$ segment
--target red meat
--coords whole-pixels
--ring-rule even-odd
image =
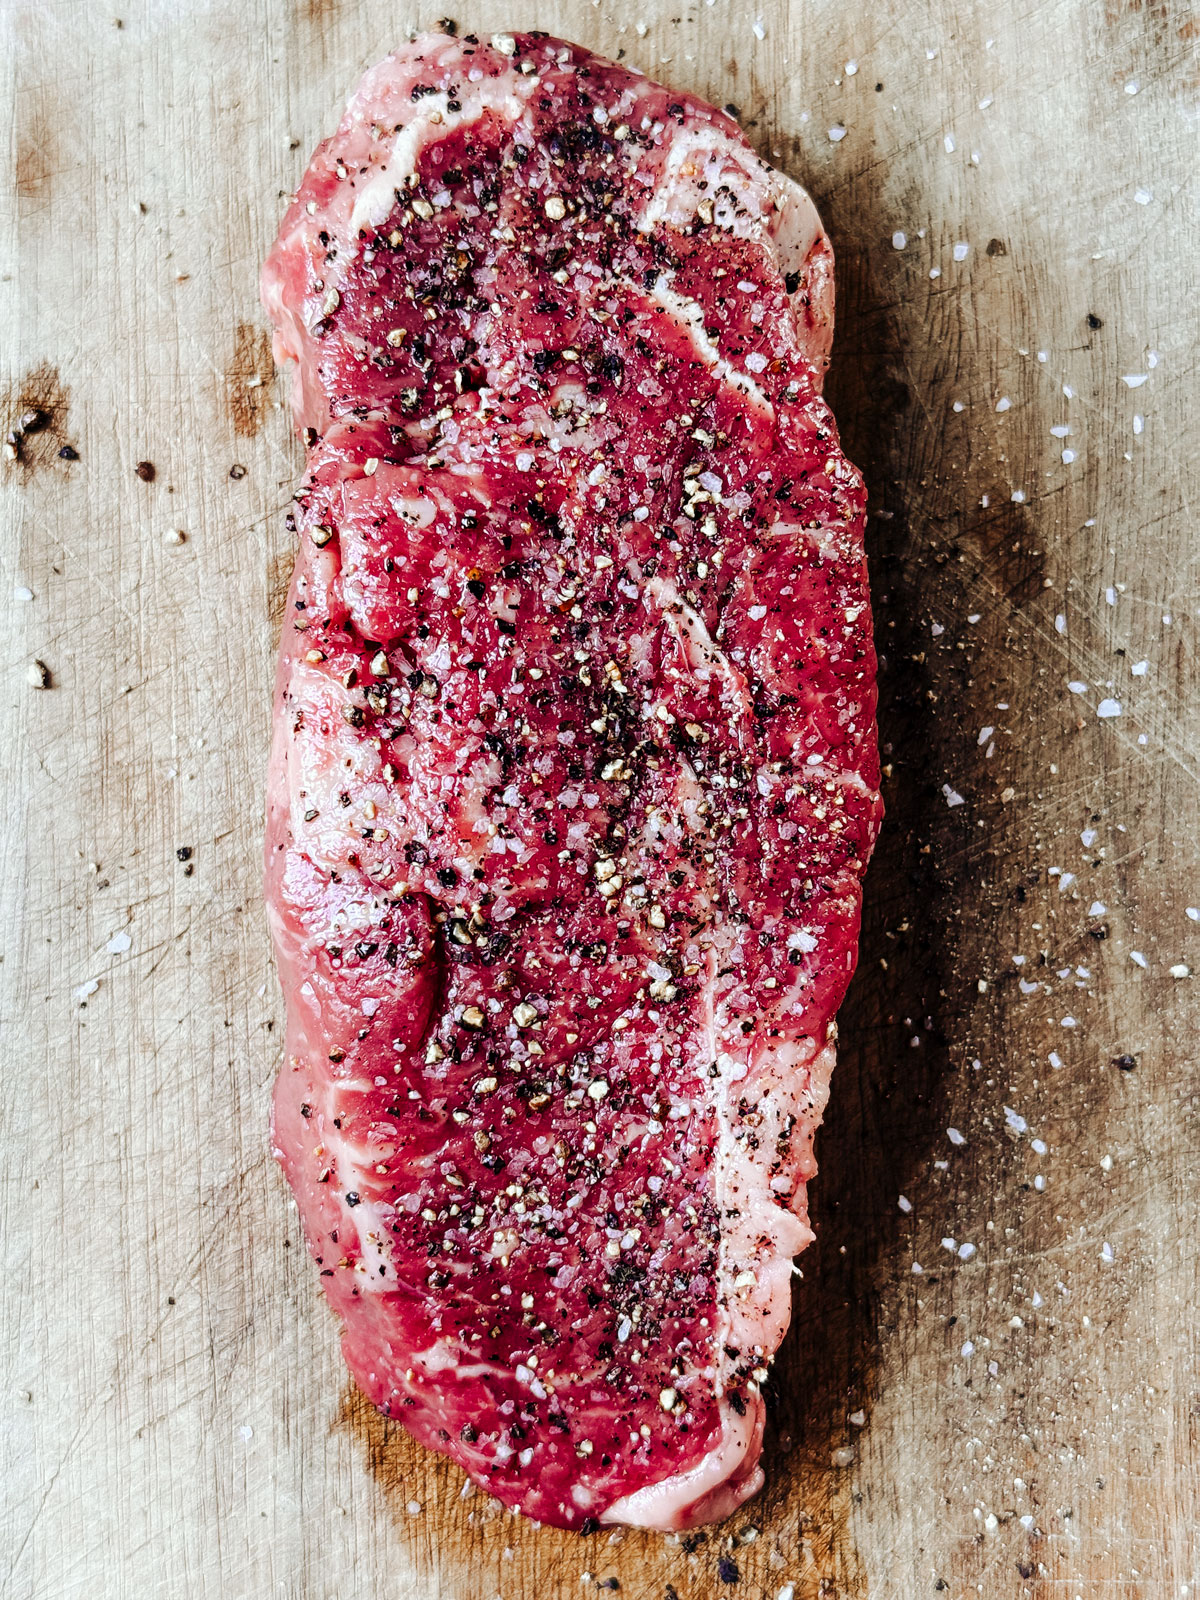
[[[273,1133],[357,1381],[372,1401],[510,1506],[560,1526],[615,1521],[669,1529],[725,1516],[761,1485],[762,1387],[789,1318],[791,1258],[811,1240],[805,1194],[834,1057],[834,1015],[854,968],[863,872],[880,822],[873,653],[862,535],[864,492],[820,392],[832,325],[832,254],[808,195],[758,160],[730,117],[572,46],[539,35],[419,39],[366,74],[335,136],[317,151],[264,270],[264,293],[309,455],[295,513],[300,549],[284,625],[269,792],[267,897],[289,1018]]]

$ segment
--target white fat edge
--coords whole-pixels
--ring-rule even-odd
[[[380,754],[369,741],[355,735],[340,713],[353,697],[329,674],[299,660],[293,668],[286,714],[289,727],[298,709],[305,714],[291,741],[286,772],[290,818],[294,838],[303,838],[314,861],[329,862],[341,859],[342,851],[316,853],[313,848],[317,841],[343,844],[347,836],[344,826],[323,829],[304,822],[304,812],[315,807],[323,818],[339,816],[340,809],[329,800],[350,784],[381,809],[388,806],[388,790],[379,775],[383,760]],[[331,737],[320,734],[316,726],[324,716],[335,731]]]
[[[772,168],[771,176],[774,195],[774,213],[766,229],[784,271],[801,270],[815,246],[826,237],[816,206],[807,191],[798,182]]]
[[[749,374],[735,367],[722,356],[717,346],[710,340],[704,327],[703,311],[698,302],[678,294],[668,281],[669,274],[665,272],[659,276],[651,293],[652,297],[678,325],[686,330],[699,359],[711,369],[716,376],[741,392],[764,412],[766,418],[774,418],[774,409],[759,386]]]
[[[369,183],[358,193],[349,223],[351,241],[355,241],[362,229],[378,227],[390,214],[396,203],[396,193],[416,170],[420,153],[427,144],[437,142],[452,132],[478,122],[487,110],[500,111],[513,125],[520,119],[533,82],[511,71],[470,86],[464,85],[457,96],[461,110],[449,110],[449,91],[440,91],[419,101],[411,120],[400,129],[387,156]]]
[[[600,1514],[599,1521],[670,1532],[684,1525],[683,1516],[716,1492],[732,1478],[754,1444],[758,1423],[757,1410],[760,1400],[747,1407],[744,1416],[738,1416],[726,1402],[720,1408],[722,1427],[719,1443],[689,1469],[643,1487],[613,1502]],[[732,1511],[761,1487],[764,1475],[759,1467],[747,1479],[718,1499],[713,1509],[715,1519]]]
[[[361,1150],[333,1125],[333,1114],[327,1103],[323,1143],[336,1173],[338,1186],[335,1193],[340,1210],[358,1236],[360,1255],[359,1289],[363,1292],[389,1292],[396,1288],[396,1274],[386,1247],[386,1239],[390,1236],[389,1215],[393,1210],[370,1198],[370,1188],[378,1179],[360,1160]],[[347,1205],[344,1196],[347,1191],[360,1193],[359,1203],[354,1208]],[[335,1094],[345,1086],[339,1081],[331,1086]],[[372,1164],[378,1158],[372,1154]]]
[[[744,239],[771,229],[768,213],[777,205],[773,171],[762,166],[752,152],[714,123],[703,123],[680,130],[674,137],[637,225],[639,231],[650,232],[660,221],[678,227],[691,226],[702,198],[714,201],[714,214],[725,204],[717,192],[724,186],[735,190],[736,208],[720,219],[722,230]]]
[[[713,946],[709,952],[704,1025],[716,1077],[710,1077],[718,1135],[714,1159],[716,1202],[723,1220],[718,1255],[720,1321],[715,1349],[761,1344],[764,1364],[778,1346],[789,1324],[792,1259],[812,1240],[812,1232],[791,1208],[798,1188],[808,1178],[796,1176],[786,1198],[772,1190],[768,1174],[787,1115],[792,1114],[798,1127],[819,1122],[828,1094],[828,1080],[834,1059],[833,1028],[822,1051],[807,1034],[768,1042],[760,1033],[742,1034],[740,1013],[719,1017],[712,1008],[717,974],[728,961],[729,948]],[[760,1129],[756,1151],[737,1138],[732,1108],[749,1093],[756,1094],[755,1107],[768,1125]],[[734,1287],[743,1271],[755,1274],[753,1284]]]
[[[649,232],[659,221],[683,228],[692,225],[701,198],[714,199],[714,222],[735,237],[760,239],[772,251],[781,272],[798,271],[802,278],[797,294],[810,287],[803,269],[815,247],[827,239],[817,208],[806,190],[792,178],[761,161],[713,123],[677,132],[637,225],[640,231]],[[816,284],[820,321],[832,325],[832,305],[824,305],[824,284]],[[732,208],[716,194],[722,185],[734,188],[737,205]],[[741,184],[730,183],[734,172],[744,180]]]

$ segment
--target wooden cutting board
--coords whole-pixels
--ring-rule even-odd
[[[687,1538],[540,1531],[501,1512],[355,1398],[264,1131],[282,1024],[259,897],[259,852],[274,635],[290,553],[283,518],[301,462],[274,378],[255,279],[289,191],[362,70],[432,12],[369,0],[7,1],[0,58],[11,116],[0,232],[0,423],[42,413],[1,471],[0,591],[9,620],[0,695],[5,1310],[3,1599],[542,1600],[616,1590],[627,1600],[1172,1597],[1200,1584],[1197,1062],[1200,874],[1198,334],[1200,25],[1185,0],[932,0],[926,5],[844,0],[658,0],[460,8],[462,29],[543,25],[736,109],[758,148],[812,188],[838,251],[839,332],[830,387],[849,451],[869,478],[889,820],[870,878],[860,974],[849,997],[794,1328],[776,1369],[766,1492],[725,1527]]]

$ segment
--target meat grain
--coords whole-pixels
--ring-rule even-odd
[[[267,898],[289,1018],[273,1133],[356,1380],[372,1402],[506,1503],[543,1522],[677,1528],[726,1516],[762,1484],[763,1384],[789,1319],[791,1260],[811,1239],[805,1194],[834,1058],[834,1016],[854,968],[863,872],[880,822],[873,651],[862,537],[864,494],[821,393],[832,327],[832,252],[807,194],[758,160],[730,117],[576,47],[537,34],[482,41],[423,35],[367,73],[334,136],[316,152],[264,270],[263,293],[309,459],[294,514],[300,547],[283,629],[269,788]]]

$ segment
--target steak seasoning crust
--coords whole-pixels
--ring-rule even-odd
[[[366,74],[335,135],[316,152],[264,270],[263,292],[309,457],[293,515],[300,547],[283,630],[269,790],[267,897],[289,1017],[273,1134],[356,1380],[371,1401],[509,1506],[562,1527],[616,1522],[670,1530],[726,1516],[761,1486],[762,1385],[789,1320],[792,1257],[811,1240],[805,1194],[834,1058],[834,1015],[855,965],[861,879],[880,821],[872,638],[862,535],[865,494],[821,394],[832,326],[832,255],[807,194],[760,161],[728,115],[542,34],[490,39],[422,36]]]

